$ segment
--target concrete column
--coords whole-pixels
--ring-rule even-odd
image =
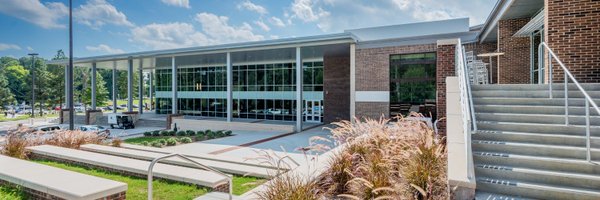
[[[177,89],[178,85],[177,84],[177,69],[175,61],[176,60],[174,56],[172,58],[172,114],[177,114],[178,112],[178,104],[177,99],[178,101]]]
[[[96,94],[97,82],[96,78],[97,74],[96,62],[94,62],[92,63],[91,86],[91,108],[92,110],[96,110],[96,104],[97,106],[96,98]]]
[[[355,50],[356,52],[356,45],[354,44],[350,44],[350,121],[354,122],[354,121],[356,114],[355,112],[356,108],[356,81],[355,83],[356,77],[356,64],[355,59],[356,55]]]
[[[112,95],[113,109],[113,113],[116,113],[117,111],[117,83],[116,85],[117,79],[117,62],[115,61],[113,61],[112,82]]]
[[[233,80],[232,79],[232,72],[231,53],[227,52],[226,56],[226,60],[227,80],[227,122],[231,122],[233,114],[232,113],[233,104],[232,91]]]
[[[296,132],[301,132],[302,130],[303,116],[303,108],[302,110],[303,104],[302,92],[303,90],[303,65],[301,55],[301,47],[296,47],[296,123],[295,128]]]
[[[127,102],[127,108],[128,112],[132,112],[133,110],[133,68],[133,60],[131,59],[128,60],[127,80]]]
[[[140,58],[139,74],[140,78],[139,76],[138,94],[139,99],[138,104],[138,110],[139,114],[143,114],[143,88],[144,84],[143,73],[143,60],[144,59]]]
[[[153,80],[154,78],[153,77],[154,75],[153,70],[151,70],[149,76],[149,99],[150,103],[149,108],[151,110],[153,110]]]

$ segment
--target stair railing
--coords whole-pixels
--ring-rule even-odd
[[[549,98],[552,99],[553,97],[553,64],[552,59],[558,63],[564,74],[564,92],[565,114],[565,125],[568,126],[569,124],[569,106],[568,85],[570,79],[576,86],[580,92],[584,95],[585,107],[585,120],[586,124],[585,128],[586,132],[586,160],[591,163],[591,152],[590,109],[590,105],[594,108],[597,114],[600,115],[600,109],[594,101],[586,91],[567,68],[565,65],[545,42],[542,42],[539,46],[538,51],[539,61],[544,61],[544,50],[548,51],[548,76],[549,94]],[[544,62],[539,62],[539,69],[544,69]]]
[[[180,154],[172,153],[174,154],[169,154],[164,156],[153,159],[153,160],[150,164],[148,170],[147,180],[148,188],[147,193],[148,191],[148,200],[152,200],[153,198],[153,168],[158,161],[168,158],[173,157],[178,157],[195,165],[206,170],[214,172],[222,176],[227,178],[229,186],[229,200],[232,200],[233,196],[232,192],[233,187],[232,176],[226,174],[215,169],[202,164],[195,161],[187,157]]]
[[[466,54],[463,46],[460,39],[458,39],[455,49],[455,69],[459,82],[460,95],[460,99],[462,114],[462,125],[464,134],[465,148],[465,158],[470,159],[468,158],[472,156],[471,151],[471,137],[472,131],[477,131],[477,126],[474,113],[472,96],[471,91],[471,85],[469,80],[469,76],[467,66]],[[474,173],[472,167],[467,167],[467,178],[471,179]]]

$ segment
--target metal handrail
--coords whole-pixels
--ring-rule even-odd
[[[538,51],[539,60],[538,64],[540,69],[542,69],[544,64],[541,60],[544,60],[544,56],[543,51],[544,49],[548,51],[548,74],[549,94],[549,98],[552,99],[553,97],[553,91],[552,87],[553,81],[552,70],[552,60],[556,60],[564,73],[564,82],[565,116],[565,125],[568,126],[569,124],[569,119],[568,88],[569,78],[576,85],[579,90],[584,96],[585,100],[586,128],[586,158],[588,162],[591,162],[591,147],[590,124],[590,104],[594,108],[598,115],[600,115],[600,109],[594,101],[566,67],[565,65],[545,42],[541,42],[539,46]]]
[[[215,169],[202,164],[195,161],[187,157],[180,154],[172,153],[174,154],[171,154],[160,157],[153,159],[149,166],[148,171],[148,175],[147,179],[148,183],[148,200],[152,200],[153,198],[153,187],[152,183],[153,179],[153,168],[156,163],[161,160],[164,159],[176,156],[182,159],[192,163],[206,170],[214,172],[228,179],[229,187],[229,200],[232,200],[233,196],[232,192],[233,184],[232,179],[233,181],[232,176],[226,174]]]
[[[465,140],[465,158],[469,157],[471,153],[471,132],[477,130],[477,126],[474,113],[472,97],[470,84],[469,79],[467,72],[467,62],[465,56],[465,51],[460,39],[458,39],[455,49],[455,59],[456,71],[459,81],[460,94],[460,98],[462,113],[463,128]],[[467,166],[467,176],[470,180],[472,177],[472,168]]]

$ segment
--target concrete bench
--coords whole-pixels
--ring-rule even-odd
[[[226,173],[242,175],[246,175],[264,178],[268,178],[272,175],[276,175],[276,170],[259,167],[252,165],[246,165],[242,163],[238,164],[234,163],[203,159],[195,158],[190,158],[193,160]],[[124,157],[150,161],[156,158],[167,155],[167,153],[161,153],[138,150],[93,144],[87,144],[80,147],[81,151],[82,150]],[[180,158],[176,157],[172,157],[161,161],[160,162],[174,165],[190,167],[196,167],[195,165]]]
[[[149,161],[145,161],[98,153],[47,145],[40,145],[26,148],[36,157],[45,158],[60,161],[69,162],[94,168],[98,168],[123,174],[146,178],[148,173]],[[155,177],[175,181],[213,188],[220,186],[227,183],[227,178],[216,173],[204,170],[165,164],[156,164],[153,171]]]
[[[100,199],[107,200],[126,199],[127,184],[97,177],[78,173],[37,163],[0,155],[0,184],[13,185],[17,185],[23,187],[25,192],[29,194],[31,199],[70,199],[77,200]]]

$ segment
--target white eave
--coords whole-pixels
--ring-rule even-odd
[[[512,36],[515,37],[528,37],[534,32],[543,28],[544,24],[544,11],[542,10],[524,26]]]

